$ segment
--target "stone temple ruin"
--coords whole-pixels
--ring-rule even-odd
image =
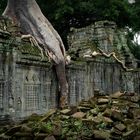
[[[137,62],[134,57],[130,52],[127,44],[127,40],[125,36],[125,31],[117,28],[115,23],[106,21],[97,22],[93,25],[84,28],[76,29],[72,29],[68,37],[68,42],[69,48],[68,52],[72,59],[71,64],[67,66],[67,77],[69,85],[69,99],[70,105],[76,105],[79,101],[83,99],[87,99],[95,94],[98,90],[100,94],[110,94],[119,91],[140,92],[140,73],[137,67]],[[41,56],[40,52],[37,47],[33,46],[29,40],[21,40],[20,29],[13,24],[7,19],[0,18],[0,120],[3,120],[7,118],[21,119],[33,113],[41,114],[45,113],[48,109],[53,108],[57,106],[58,85],[52,61],[50,63],[46,56],[41,62]],[[94,56],[90,55],[94,52],[99,52],[98,48],[102,49],[106,54],[114,52],[120,61],[123,62],[128,69],[133,68],[131,71],[124,69],[121,64],[116,61],[117,60],[112,57],[105,58],[107,57],[100,55]]]

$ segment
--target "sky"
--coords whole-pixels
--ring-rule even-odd
[[[136,34],[134,38],[134,42],[137,42],[138,41],[139,46],[140,44],[140,34]]]
[[[130,4],[131,3],[134,3],[136,1],[134,0],[128,0]]]

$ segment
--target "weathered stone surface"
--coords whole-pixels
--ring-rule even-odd
[[[133,118],[138,119],[140,119],[140,109],[138,108],[133,108],[129,110],[130,114],[131,112],[133,116]]]
[[[98,116],[94,116],[96,117],[93,117],[92,121],[93,119],[93,123],[94,121],[96,124],[100,124],[102,121],[102,117]]]
[[[66,115],[70,113],[72,111],[69,109],[64,109],[60,111],[62,114],[66,114]]]
[[[106,109],[108,105],[106,104],[102,104],[104,105],[98,105],[98,107],[101,112],[105,111],[105,109]]]
[[[115,124],[115,128],[122,132],[123,131],[127,128],[126,127],[124,124],[120,123],[116,125]]]
[[[103,117],[103,121],[108,124],[113,123],[113,120],[108,117]]]
[[[121,138],[123,133],[119,130],[115,128],[113,128],[112,131],[112,135],[117,135],[115,136],[119,137],[119,140]]]
[[[75,118],[83,118],[86,114],[82,112],[77,112],[73,114],[72,117]]]
[[[49,136],[44,139],[45,140],[56,140],[54,136]]]
[[[135,130],[129,130],[129,131],[127,131],[126,133],[123,133],[123,136],[126,137],[128,139],[132,138],[130,136],[133,135],[133,133],[135,133]],[[136,135],[134,134],[134,135]]]
[[[109,99],[101,98],[98,99],[98,104],[107,104],[109,101]]]
[[[112,110],[108,108],[106,108],[106,109],[103,113],[103,115],[107,117],[111,117],[112,113]]]
[[[97,115],[99,112],[99,108],[93,108],[95,109],[91,109],[90,111],[92,114],[93,115]]]
[[[134,96],[132,96],[131,99],[132,102],[139,102],[140,100],[140,96],[138,95]]]
[[[79,106],[79,110],[84,112],[89,111],[92,107],[96,107],[97,100],[108,106],[99,106],[99,110],[103,111],[112,104],[109,98],[109,102],[107,102],[108,98],[106,99],[95,98],[87,102],[85,100],[92,97],[100,95],[109,94],[119,91],[127,91],[132,93],[137,92],[138,94],[140,90],[139,87],[139,71],[131,72],[125,72],[122,68],[120,64],[116,62],[115,58],[107,58],[103,56],[84,58],[83,55],[90,55],[94,52],[99,53],[98,47],[108,54],[114,50],[118,55],[119,59],[125,62],[125,57],[124,53],[129,54],[132,61],[135,60],[134,59],[127,46],[127,41],[125,37],[124,31],[117,28],[114,22],[103,21],[101,22],[97,22],[93,25],[84,28],[78,29],[73,29],[73,30],[68,37],[69,50],[68,52],[72,58],[72,63],[66,67],[67,75],[69,86],[69,100],[70,106],[77,105],[81,100],[85,101]],[[41,62],[41,55],[40,50],[36,47],[31,45],[30,40],[21,40],[20,33],[20,29],[12,24],[8,19],[1,18],[0,21],[0,89],[0,122],[4,121],[8,123],[14,120],[19,120],[34,113],[39,114],[43,114],[50,109],[58,106],[58,90],[59,88],[56,77],[52,64],[46,55]],[[131,107],[138,106],[136,103],[138,102],[138,97],[134,98],[132,96],[131,100],[135,103],[131,103]],[[76,112],[77,110],[70,113],[72,114]],[[50,117],[46,116],[46,120]],[[134,62],[132,62],[133,66]]]
[[[111,115],[114,121],[115,120],[122,121],[124,118],[123,113],[119,110],[114,110],[113,108],[112,113],[112,115]]]
[[[93,131],[95,139],[102,139],[107,140],[105,139],[110,139],[111,135],[109,131],[105,131],[101,130],[103,131],[99,130],[94,130],[94,133]]]
[[[48,136],[48,134],[45,134],[45,133],[40,133],[35,135],[35,137],[34,140],[44,140],[45,139],[48,138],[48,140],[53,140],[53,139],[51,139],[51,136]],[[54,140],[55,140],[55,139]]]
[[[48,110],[50,111],[45,115],[44,116],[40,121],[40,122],[47,121],[51,115],[55,113],[56,111],[56,109],[50,109],[52,110]]]
[[[97,97],[93,97],[87,101],[81,102],[79,106],[72,107],[66,108],[62,110],[51,110],[46,114],[42,116],[38,117],[34,114],[27,118],[26,119],[26,120],[21,122],[19,129],[17,125],[13,126],[6,126],[0,129],[0,133],[2,137],[8,138],[9,133],[13,136],[19,140],[26,139],[31,139],[33,138],[37,140],[45,139],[46,138],[57,139],[61,138],[66,139],[75,139],[80,140],[80,138],[93,140],[91,139],[118,139],[131,140],[137,136],[137,138],[140,131],[140,121],[139,117],[138,117],[132,113],[132,116],[130,116],[130,111],[137,110],[136,113],[140,108],[139,103],[134,103],[138,105],[134,107],[124,111],[125,106],[126,108],[126,103],[130,104],[134,102],[127,100],[124,98],[111,98],[112,102],[110,103],[113,103],[113,101],[118,101],[118,104],[110,104],[106,105],[106,109],[104,110],[100,109],[101,104],[95,104],[95,106],[91,107],[92,102],[89,101],[94,101],[94,98],[103,99],[108,98],[110,101],[110,97],[104,96],[95,96]],[[79,107],[89,108],[87,110],[85,108],[84,112],[79,111]],[[138,95],[136,95],[134,93],[133,97]],[[71,111],[73,110],[73,113],[68,112]],[[124,95],[122,96],[126,96],[128,95]],[[120,106],[121,103],[121,108]]]
[[[104,21],[98,21],[100,22],[95,22],[95,24],[85,27],[87,28],[75,29],[73,27],[73,29],[68,37],[68,41],[70,48],[70,52],[72,52],[72,57],[74,57],[76,59],[74,55],[78,55],[80,57],[87,56],[91,61],[91,53],[95,51],[98,53],[98,51],[97,47],[98,47],[104,51],[105,53],[109,53],[115,51],[115,52],[119,51],[119,58],[124,61],[126,60],[125,58],[128,53],[128,55],[129,58],[126,59],[131,60],[131,65],[135,66],[135,61],[133,55],[131,54],[127,44],[127,40],[125,36],[125,30],[121,29],[123,30],[118,29],[115,23],[114,22]]]
[[[119,91],[111,95],[112,98],[118,98],[124,95],[125,94]]]
[[[18,137],[22,139],[22,138],[27,139],[31,138],[30,139],[33,137],[32,133],[24,132],[16,132],[14,135],[13,133],[14,137]]]
[[[32,130],[27,124],[23,124],[21,128],[20,127],[21,131],[22,132],[32,132]]]

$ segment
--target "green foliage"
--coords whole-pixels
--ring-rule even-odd
[[[74,137],[78,136],[80,131],[82,128],[83,124],[81,120],[69,119],[70,120],[67,119],[63,121],[62,124],[62,129],[63,127],[62,132],[62,138],[65,138],[65,136],[69,137],[74,136]]]
[[[132,52],[136,58],[140,60],[140,45],[136,44],[132,44],[131,49]]]
[[[136,0],[136,3],[132,4],[129,4],[127,0],[70,0],[42,0],[37,0],[37,2],[40,6],[45,16],[50,20],[60,33],[64,34],[68,31],[70,27],[82,27],[90,24],[96,21],[103,20],[110,20],[115,21],[118,25],[122,27],[127,26],[132,26],[138,29],[140,25],[139,17],[140,11],[140,4],[139,0]],[[5,0],[1,0],[0,3],[0,15],[6,6],[6,2]]]
[[[140,31],[140,22],[139,18],[140,12],[140,2],[139,0],[135,0],[136,2],[132,4],[128,3],[128,0],[36,0],[45,16],[48,18],[63,39],[65,46],[67,42],[67,34],[69,31],[70,27],[77,27],[77,28],[86,26],[97,21],[102,20],[106,20],[115,21],[119,27],[123,27],[128,26],[132,28],[134,33]],[[0,0],[0,13],[1,15],[6,6],[6,2],[8,2],[4,0]]]
[[[75,27],[79,27],[84,26],[90,24],[95,21],[102,20],[112,20],[117,22],[118,24],[119,25],[124,26],[128,24],[129,22],[129,17],[128,2],[124,0],[71,0],[73,1],[65,0],[52,0],[54,1],[50,0],[44,1],[46,0],[39,0],[37,1],[43,10],[43,12],[47,17],[51,19],[53,23],[57,26],[58,24],[61,25],[61,29],[64,25],[63,24],[68,27],[74,26]]]
[[[89,123],[85,121],[85,122],[80,119],[76,119],[72,118],[71,119],[67,119],[62,121],[62,133],[61,137],[62,136],[61,138],[63,139],[68,138],[70,140],[70,139],[73,140],[77,140],[78,138],[82,138],[84,139],[86,137],[90,138],[91,136],[92,138],[94,125],[91,125],[91,123]]]
[[[140,31],[140,22],[139,18],[140,12],[140,1],[139,0],[135,0],[137,1],[131,5],[130,9],[131,13],[130,11],[131,15],[131,25],[133,29],[133,31],[137,32]]]
[[[135,43],[131,41],[133,40],[129,40],[129,44],[128,44],[131,51],[134,55],[136,58],[140,60],[140,45],[139,45]]]
[[[127,0],[70,0],[46,0],[37,0],[37,1],[46,17],[48,18],[57,30],[63,39],[63,40],[66,46],[66,39],[67,34],[69,31],[70,27],[77,27],[77,28],[86,26],[97,21],[102,20],[106,20],[115,21],[120,27],[129,26],[130,24],[130,16],[129,4]]]
[[[0,3],[0,16],[4,10],[6,6],[6,1],[5,0],[1,0]]]

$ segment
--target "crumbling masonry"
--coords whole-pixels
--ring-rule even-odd
[[[69,50],[68,51],[72,58],[71,64],[67,66],[67,77],[69,85],[69,99],[70,105],[76,105],[79,101],[83,99],[87,99],[92,96],[93,96],[95,91],[99,91],[100,94],[110,94],[119,91],[135,92],[140,93],[140,73],[137,67],[137,63],[133,56],[128,49],[127,42],[124,31],[117,28],[114,22],[103,21],[105,22],[97,22],[93,25],[84,28],[78,29],[71,29],[71,32],[68,37]],[[20,29],[14,25],[7,19],[0,18],[0,120],[3,120],[7,118],[20,119],[28,116],[33,113],[43,114],[49,109],[57,106],[58,89],[58,85],[54,69],[53,68],[53,63],[49,61],[46,56],[41,62],[41,56],[40,52],[37,47],[33,46],[32,45],[29,40],[21,40]],[[124,69],[121,63],[117,62],[117,60],[113,57],[106,57],[102,54],[94,56],[95,53],[99,53],[102,50],[106,55],[114,51],[117,57],[128,69]]]

